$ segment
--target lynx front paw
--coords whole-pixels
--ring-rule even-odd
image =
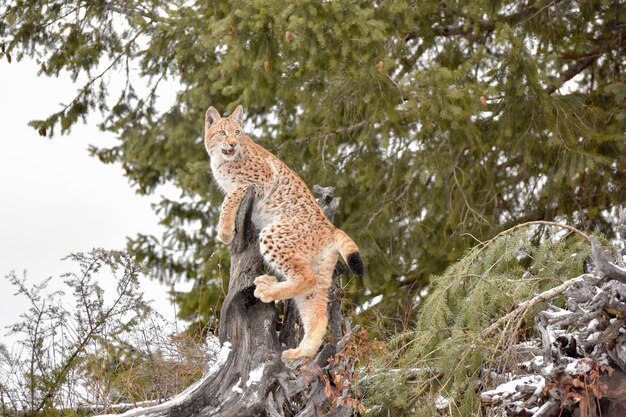
[[[218,237],[217,235],[218,240],[227,245],[230,245],[233,239],[233,235],[234,235],[233,231],[227,232],[223,229],[220,228],[218,231]]]
[[[267,303],[276,300],[270,296],[269,292],[274,285],[278,282],[274,276],[268,275],[261,275],[254,280],[255,285],[256,283],[256,288],[254,292],[254,296],[258,298],[263,302]]]

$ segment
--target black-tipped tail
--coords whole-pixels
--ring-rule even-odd
[[[364,266],[359,252],[355,252],[347,256],[346,262],[349,268],[353,273],[360,276],[364,276]]]

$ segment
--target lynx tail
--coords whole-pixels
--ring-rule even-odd
[[[364,273],[364,267],[358,248],[354,242],[346,233],[339,229],[335,229],[333,236],[335,241],[335,244],[339,252],[346,262],[350,270],[361,277]]]

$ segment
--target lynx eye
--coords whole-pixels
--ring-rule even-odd
[[[241,131],[240,130],[236,130],[235,133],[236,136],[240,136],[241,135]]]
[[[225,130],[221,130],[217,133],[219,133],[219,135],[223,136],[227,136],[227,132]]]

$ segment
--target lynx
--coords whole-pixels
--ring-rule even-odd
[[[243,109],[239,105],[229,117],[221,117],[215,108],[209,106],[205,118],[205,146],[210,158],[210,166],[215,180],[226,195],[221,208],[218,225],[218,239],[228,245],[233,239],[235,218],[240,204],[249,186],[254,186],[255,196],[252,214],[252,222],[259,231],[259,247],[264,260],[278,276],[284,278],[279,281],[274,275],[262,275],[256,278],[254,296],[266,303],[278,300],[294,299],[304,327],[304,337],[297,348],[284,351],[282,356],[289,360],[314,356],[322,344],[328,321],[327,309],[329,288],[332,282],[332,274],[340,253],[350,269],[356,274],[363,275],[363,266],[357,246],[348,235],[330,223],[301,178],[274,155],[247,136],[243,130]]]

